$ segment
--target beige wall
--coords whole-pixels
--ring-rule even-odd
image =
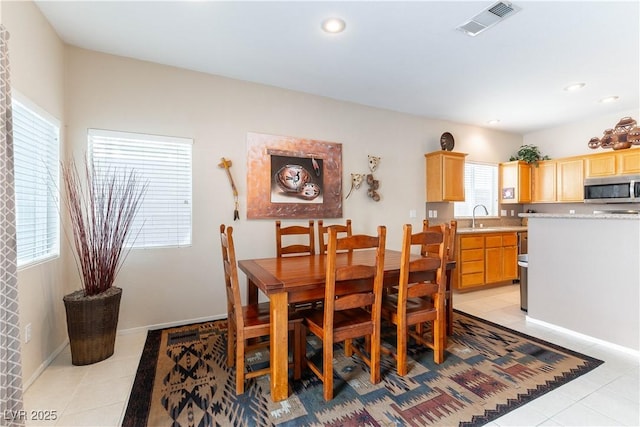
[[[193,138],[193,245],[187,248],[132,251],[118,279],[118,283],[124,290],[119,326],[123,329],[222,315],[226,312],[217,229],[222,222],[234,225],[238,258],[275,256],[273,220],[246,220],[246,132],[260,132],[325,140],[343,144],[343,180],[351,173],[367,172],[367,154],[382,156],[381,165],[375,175],[380,182],[381,201],[377,203],[368,198],[363,187],[344,202],[343,216],[353,219],[356,232],[373,232],[378,224],[388,225],[388,247],[399,247],[402,224],[410,221],[409,211],[415,209],[419,216],[412,221],[418,225],[424,214],[424,153],[439,149],[439,137],[445,131],[452,132],[456,139],[456,150],[470,152],[469,158],[496,162],[507,158],[522,142],[521,136],[375,109],[315,96],[73,48],[67,48],[67,118],[69,142],[77,155],[85,149],[87,128],[99,128]],[[232,170],[240,195],[241,221],[232,222],[233,201],[226,175],[217,165],[223,156],[233,161]],[[348,190],[348,183],[343,181],[343,190]]]
[[[565,125],[542,130],[524,135],[524,143],[527,144],[537,145],[541,150],[543,154],[547,154],[552,158],[557,158],[596,153],[604,151],[600,148],[594,150],[588,147],[589,140],[593,137],[601,137],[604,130],[614,128],[621,118],[628,116],[640,121],[640,109],[633,110],[624,110],[617,112],[605,114]]]
[[[3,23],[10,33],[9,48],[12,88],[28,99],[33,104],[64,123],[64,45],[33,3],[29,2],[12,2],[2,1],[1,6]],[[67,338],[62,297],[69,289],[64,278],[62,257],[54,260],[19,270],[18,277],[21,329],[24,334],[24,326],[30,322],[32,326],[32,340],[28,343],[23,342],[22,353],[23,377],[27,386],[44,366],[47,361],[63,344]]]

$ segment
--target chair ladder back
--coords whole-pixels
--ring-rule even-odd
[[[318,252],[321,254],[327,254],[328,232],[328,227],[334,227],[340,234],[344,233],[348,237],[352,237],[352,224],[351,219],[347,219],[344,225],[340,224],[336,224],[332,225],[324,226],[323,220],[318,220],[318,244],[319,242]]]
[[[277,257],[281,257],[285,255],[299,254],[316,255],[315,244],[315,239],[314,220],[309,220],[308,226],[295,225],[283,227],[280,220],[275,222],[276,236],[276,253]],[[298,243],[298,242],[288,245],[283,245],[283,236],[305,236],[305,243]]]
[[[435,282],[443,285],[443,292],[445,287],[444,278],[445,270],[449,259],[450,241],[449,237],[450,226],[444,223],[439,225],[423,227],[423,231],[412,235],[411,238],[411,245],[420,245],[421,249],[421,255],[426,258],[414,261],[409,267],[410,271],[414,271],[422,264],[424,270],[437,270],[437,277]],[[428,248],[426,252],[423,252],[424,248]],[[439,265],[428,265],[435,263]]]
[[[333,321],[335,312],[356,308],[371,308],[371,314],[372,322],[380,322],[380,310],[382,298],[384,267],[384,251],[386,239],[386,227],[378,226],[378,236],[356,235],[339,238],[337,236],[338,230],[329,226],[329,237],[327,253],[327,271],[325,285],[324,319],[325,325],[333,325]],[[353,250],[372,249],[376,249],[376,266],[353,265],[336,267],[336,256],[340,250],[348,249]],[[359,281],[369,279],[372,283],[372,288],[361,291],[340,295],[336,295],[336,284],[342,281]]]
[[[379,243],[379,237],[360,234],[361,235],[354,235],[347,237],[337,239],[336,246],[336,252],[348,250],[356,250],[361,249],[376,248]]]
[[[440,285],[443,281],[439,279],[438,273],[436,273],[436,279],[431,281],[413,280],[411,274],[414,274],[426,271],[439,271],[442,265],[442,258],[438,257],[434,257],[435,253],[430,252],[428,257],[424,257],[409,261],[408,265],[404,265],[409,276],[400,278],[403,284],[406,279],[407,286],[405,288],[401,286],[402,297],[405,294],[407,299],[403,298],[403,303],[408,299],[433,295],[440,291]],[[427,244],[440,246],[443,240],[444,236],[443,232],[426,231],[414,234],[408,234],[407,239],[411,242],[409,246],[414,246]],[[440,244],[434,243],[439,241]]]
[[[322,341],[322,368],[311,359],[307,359],[307,366],[323,381],[323,395],[326,401],[333,399],[333,349],[336,342],[344,342],[345,355],[349,358],[354,351],[370,368],[371,381],[374,385],[380,381],[380,336],[381,308],[384,273],[384,254],[386,238],[386,227],[379,225],[377,236],[368,236],[362,235],[337,238],[338,230],[328,226],[328,237],[325,282],[325,296],[323,308],[314,310],[305,317],[308,330]],[[340,249],[358,250],[363,249],[376,249],[375,266],[359,265],[337,265],[336,257]],[[368,354],[353,345],[352,338],[365,337]],[[341,282],[346,286],[341,286],[337,296],[336,285]],[[351,258],[353,251],[346,255]],[[363,281],[369,282],[362,287]]]
[[[447,254],[448,256],[448,260],[455,260],[455,248],[457,229],[457,221],[455,220],[451,220],[450,222],[449,233],[449,241]]]
[[[228,306],[228,321],[234,321],[239,330],[244,328],[244,319],[242,313],[242,303],[238,276],[234,242],[233,239],[233,227],[225,227],[224,224],[220,226],[220,235],[222,251],[223,263]]]
[[[227,367],[236,369],[235,390],[237,395],[244,394],[246,380],[271,373],[271,366],[250,370],[246,369],[246,362],[247,352],[259,348],[266,348],[270,346],[270,316],[268,303],[242,305],[235,248],[233,238],[233,228],[221,224],[220,229],[220,235],[227,301],[228,316],[227,341]],[[303,355],[305,342],[302,318],[289,318],[287,327],[293,338],[293,362],[288,364],[293,367],[294,379],[300,379],[303,363]]]
[[[447,252],[448,260],[455,260],[455,240],[457,229],[457,221],[452,219],[449,223],[449,239],[447,247]],[[421,249],[421,253],[424,257],[429,253],[436,253],[440,249],[434,244],[432,245],[423,245]],[[423,222],[423,231],[427,231],[431,228],[429,225],[429,220],[425,219]]]
[[[418,296],[425,296],[439,294],[442,300],[446,289],[446,279],[445,272],[448,260],[449,236],[449,225],[444,223],[436,226],[424,227],[422,232],[412,234],[412,228],[410,224],[406,224],[403,228],[403,245],[402,250],[398,305],[406,310],[406,298]],[[435,278],[431,281],[417,281],[412,283],[409,276],[420,271],[435,271]],[[419,246],[423,248],[428,246],[429,250],[425,253],[421,253],[422,258],[411,261],[411,246]],[[419,295],[423,291],[428,293]],[[411,296],[408,295],[411,288]]]
[[[435,363],[441,363],[444,358],[444,350],[445,292],[446,288],[444,272],[447,264],[447,253],[449,234],[449,225],[445,224],[431,227],[423,227],[423,231],[413,234],[411,224],[404,224],[403,233],[400,275],[397,295],[389,295],[385,301],[383,313],[386,318],[397,326],[397,350],[394,356],[396,357],[398,374],[402,376],[407,374],[407,337],[410,336],[420,343],[433,349]],[[432,340],[426,340],[423,336],[423,322],[433,321]],[[423,257],[412,261],[411,246],[419,246]],[[433,280],[422,280],[421,274],[431,273]],[[410,329],[415,326],[415,332]]]
[[[339,295],[335,297],[334,304],[334,311],[341,311],[356,308],[370,306],[375,303],[375,294],[372,292],[363,292],[361,293],[355,293],[344,295]]]

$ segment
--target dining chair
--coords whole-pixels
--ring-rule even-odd
[[[407,349],[408,337],[414,338],[417,342],[433,350],[435,363],[442,363],[444,359],[445,339],[445,308],[444,304],[445,284],[445,274],[449,233],[448,225],[442,224],[414,234],[410,224],[404,224],[401,255],[400,275],[397,294],[386,294],[382,303],[381,314],[384,319],[397,326],[396,351],[385,348],[384,353],[390,353],[396,358],[398,375],[403,376],[407,374]],[[429,247],[433,248],[434,244],[440,247],[436,257],[434,253],[412,260],[411,246]],[[430,271],[435,273],[435,279],[427,281],[415,279],[417,274]],[[432,322],[430,337],[426,337],[422,325],[426,322]]]
[[[380,313],[382,297],[386,227],[379,225],[376,236],[360,235],[338,238],[336,228],[329,226],[329,235],[326,264],[325,295],[323,307],[309,310],[303,313],[304,323],[308,331],[322,341],[322,366],[314,362],[311,356],[306,358],[306,364],[323,383],[323,396],[326,401],[333,399],[333,372],[334,344],[344,342],[344,353],[349,358],[354,352],[370,367],[370,379],[373,384],[380,382]],[[351,261],[359,249],[376,249],[376,265],[361,265]],[[365,337],[365,350],[354,346],[351,339]],[[347,254],[338,253],[343,250],[354,251]],[[336,256],[347,257],[346,262],[343,257],[339,263]]]
[[[328,228],[329,226],[324,226],[323,220],[318,220],[317,224],[317,228],[319,248],[319,254],[326,254],[327,250]],[[339,235],[344,235],[348,237],[352,236],[352,228],[351,219],[347,219],[344,225],[340,224],[330,225],[334,227]]]
[[[236,394],[240,395],[244,393],[245,380],[270,373],[270,367],[252,371],[246,371],[245,355],[251,350],[269,347],[270,325],[270,309],[268,302],[243,306],[241,299],[232,227],[226,227],[223,223],[220,227],[220,235],[227,299],[228,325],[227,350],[227,366],[236,368]],[[304,361],[302,357],[306,343],[305,333],[302,317],[289,315],[288,331],[293,334],[293,361],[294,379],[300,379]]]
[[[309,220],[309,226],[294,225],[283,227],[280,220],[275,222],[276,234],[276,251],[277,257],[296,254],[297,255],[315,255],[316,251],[315,252],[314,220]],[[298,240],[291,244],[285,245],[283,243],[283,236],[298,236]],[[302,239],[305,243],[300,243]]]
[[[283,227],[281,221],[275,221],[276,233],[276,253],[277,257],[293,255],[316,255],[315,244],[314,220],[309,220],[309,226],[294,225]],[[302,302],[290,304],[291,311],[299,311],[316,306],[319,302]],[[298,240],[294,243],[287,245],[283,245],[283,236],[297,236]]]
[[[451,276],[453,273],[453,269],[446,269],[446,276],[445,306],[446,318],[446,325],[447,337],[453,334],[453,292],[451,288]],[[447,260],[451,261],[456,259],[455,248],[457,229],[457,221],[452,219],[449,223],[449,242],[447,250]],[[429,252],[433,252],[437,254],[438,250],[438,245],[434,245],[430,250],[428,247],[421,248],[421,253],[424,257]],[[423,231],[427,231],[429,227],[429,220],[425,219],[423,222]]]

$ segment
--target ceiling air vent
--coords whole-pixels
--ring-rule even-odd
[[[456,28],[468,35],[473,37],[521,10],[521,8],[511,3],[501,1],[493,4],[483,11],[470,19],[460,26]]]

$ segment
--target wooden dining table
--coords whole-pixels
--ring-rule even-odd
[[[280,257],[240,260],[238,268],[246,274],[248,283],[248,300],[250,304],[258,302],[258,289],[268,297],[270,304],[270,363],[271,371],[270,375],[271,395],[273,402],[287,399],[289,393],[288,380],[288,327],[289,304],[320,300],[324,298],[324,286],[326,270],[326,255]],[[386,250],[384,262],[384,283],[386,287],[397,285],[399,277],[401,252],[394,250]],[[338,254],[336,258],[336,266],[357,264],[374,266],[376,257],[376,250],[364,250]],[[452,260],[447,266],[448,271],[456,265]],[[361,284],[350,284],[350,286],[365,286]],[[340,288],[336,287],[336,292],[340,293]]]

